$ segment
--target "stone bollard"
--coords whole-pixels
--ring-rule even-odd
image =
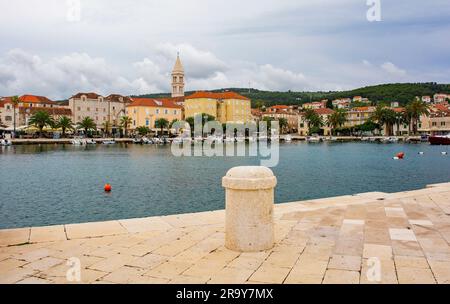
[[[272,248],[274,244],[274,226],[273,219],[274,189],[277,183],[277,179],[269,168],[265,167],[251,166],[245,167],[237,167],[230,169],[222,180],[223,187],[226,188],[226,202],[225,245],[228,249],[237,251],[248,252],[262,251]]]

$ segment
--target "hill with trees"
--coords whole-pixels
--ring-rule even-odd
[[[209,91],[213,92],[234,91],[252,100],[252,107],[269,106],[277,104],[292,105],[300,105],[304,103],[326,99],[332,100],[339,98],[351,98],[354,96],[361,96],[367,98],[376,105],[381,102],[388,103],[396,101],[402,106],[414,100],[415,96],[432,96],[437,93],[443,93],[450,94],[450,84],[439,84],[431,82],[429,83],[406,83],[384,84],[365,87],[347,91],[333,91],[325,92],[321,91],[315,92],[299,92],[289,91],[285,92],[275,91],[264,91],[255,89],[243,88],[228,88]],[[155,98],[159,98],[170,97],[170,94],[147,94],[134,97]],[[195,92],[186,92],[186,96]]]

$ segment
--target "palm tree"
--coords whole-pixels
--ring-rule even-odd
[[[13,96],[11,99],[11,100],[13,104],[13,122],[14,136],[15,138],[16,128],[16,108],[20,101],[18,96]]]
[[[386,135],[390,136],[392,133],[393,126],[396,122],[396,115],[395,111],[389,108],[382,104],[378,104],[376,108],[371,117],[371,121],[375,121],[381,126],[386,125]]]
[[[62,129],[62,136],[64,139],[66,131],[66,130],[70,130],[73,129],[73,124],[72,119],[66,116],[61,116],[57,122],[56,122],[55,126]]]
[[[404,111],[400,112],[396,112],[395,114],[396,118],[396,122],[395,122],[397,129],[397,135],[401,135],[400,132],[400,126],[403,124],[409,124],[406,112]]]
[[[309,109],[309,108],[304,111],[304,119],[307,123],[307,126],[310,134],[316,132],[311,132],[312,127],[313,128],[316,129],[320,129],[323,125],[323,121],[321,116],[316,113],[313,109]]]
[[[161,132],[161,137],[163,134],[163,129],[168,127],[169,125],[169,121],[167,119],[163,118],[160,118],[155,121],[155,126],[156,128],[160,128]]]
[[[285,118],[279,118],[278,120],[280,129],[281,131],[282,134],[288,126],[288,120]]]
[[[132,122],[132,118],[127,116],[122,116],[121,119],[120,123],[124,130],[125,137],[126,136],[128,135],[128,130],[129,126]]]
[[[103,126],[105,136],[107,137],[110,133],[111,127],[111,123],[108,119],[108,121],[105,121],[102,126]]]
[[[38,111],[32,115],[29,120],[29,125],[33,125],[39,129],[39,135],[41,138],[43,130],[45,126],[53,126],[54,122],[52,118],[48,112],[44,111]]]
[[[410,120],[412,127],[413,134],[417,134],[417,125],[419,120],[422,115],[429,116],[429,105],[417,98],[415,100],[406,106],[407,115]]]
[[[83,129],[87,135],[89,130],[96,130],[96,124],[94,121],[91,117],[84,117],[82,121],[77,124],[79,129]]]
[[[329,115],[327,118],[327,123],[331,128],[332,134],[334,130],[335,129],[341,127],[346,123],[347,119],[347,114],[346,110],[342,109],[336,109],[333,114]]]

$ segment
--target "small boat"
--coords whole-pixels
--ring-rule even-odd
[[[95,145],[96,143],[96,141],[92,139],[85,139],[85,144],[88,145]]]
[[[236,140],[235,138],[236,142],[242,143],[240,142],[245,142],[245,137],[239,136],[237,138],[236,136]]]
[[[81,139],[72,139],[71,142],[71,144],[76,145],[83,145],[83,143]]]
[[[142,143],[145,144],[153,144],[154,142],[154,141],[146,137],[143,137],[142,139]]]
[[[136,144],[142,144],[143,142],[141,138],[133,138],[133,143]]]
[[[429,136],[429,138],[428,139],[431,145],[450,145],[450,134],[446,134],[448,135],[441,135]]]
[[[116,144],[116,141],[114,140],[106,140],[102,142],[103,144],[108,145]]]
[[[321,138],[317,136],[308,136],[306,139],[307,142],[315,143],[322,142],[322,138]]]
[[[9,140],[7,139],[4,139],[0,140],[0,146],[11,146],[12,144],[13,143]]]
[[[231,143],[235,141],[236,140],[232,137],[225,137],[224,140],[225,143]]]
[[[291,135],[288,135],[284,136],[284,141],[287,142],[291,142],[292,140],[292,139]]]

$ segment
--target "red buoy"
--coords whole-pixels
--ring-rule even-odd
[[[403,152],[401,152],[396,155],[399,159],[403,159],[405,155],[405,153]]]
[[[109,184],[105,184],[104,189],[105,192],[111,192],[112,190],[112,186]]]

